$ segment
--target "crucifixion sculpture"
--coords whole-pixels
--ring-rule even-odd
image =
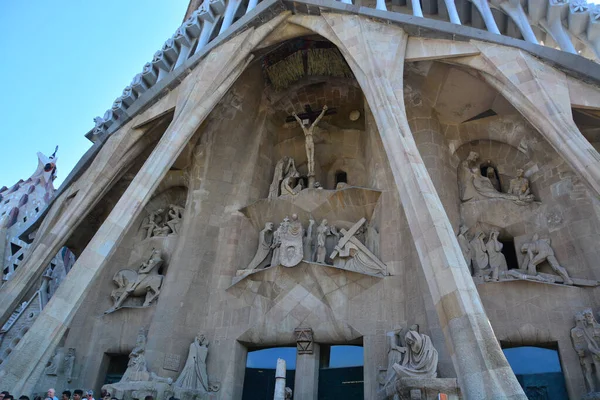
[[[292,115],[300,125],[304,133],[305,137],[305,147],[307,156],[307,160],[308,172],[309,181],[314,181],[314,175],[315,177],[314,168],[314,145],[313,132],[314,128],[328,111],[328,107],[324,105],[321,112],[311,125],[310,122],[310,117],[313,112],[306,112],[308,118],[302,120],[295,112]],[[309,106],[307,111],[311,111]],[[302,115],[303,118],[306,115]]]

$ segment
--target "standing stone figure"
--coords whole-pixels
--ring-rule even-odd
[[[549,238],[541,240],[536,232],[533,237],[531,242],[523,245],[521,249],[521,253],[526,253],[521,269],[526,270],[528,275],[535,276],[537,275],[537,266],[546,260],[551,267],[551,268],[563,278],[563,283],[567,285],[573,285],[573,282],[569,276],[565,268],[560,265],[557,260],[551,247],[551,242]]]
[[[405,335],[405,347],[399,348],[400,352],[405,353],[401,363],[397,362],[392,366],[398,377],[433,378],[437,378],[438,353],[434,346],[429,336],[419,333],[411,328]]]
[[[145,357],[146,334],[144,328],[140,328],[136,341],[136,345],[130,354],[127,368],[120,382],[139,381],[147,381],[151,378],[148,372]]]
[[[263,230],[259,234],[258,248],[253,259],[249,265],[248,265],[247,269],[255,269],[268,257],[272,250],[273,238],[273,234],[274,224],[271,222],[267,222]]]
[[[313,252],[312,247],[313,249],[313,232],[315,223],[314,219],[310,218],[307,230],[305,236],[303,240],[303,259],[307,261],[312,261],[311,257]]]
[[[578,355],[580,363],[583,373],[587,391],[589,393],[595,392],[595,385],[593,380],[592,369],[593,360],[592,355],[588,346],[588,342],[586,338],[585,327],[586,321],[583,312],[580,312],[575,314],[575,327],[571,329],[571,338],[574,348]]]
[[[280,259],[281,239],[283,232],[288,230],[289,223],[289,218],[286,216],[275,232],[274,232],[272,245],[271,246],[273,250],[273,254],[271,264],[271,266],[275,266],[280,265]]]
[[[388,385],[396,376],[395,369],[394,371],[393,365],[402,363],[402,357],[405,351],[404,347],[401,344],[400,334],[405,331],[402,329],[397,329],[387,333],[388,339],[388,360],[387,371],[385,381],[385,385]]]
[[[529,180],[524,177],[524,169],[517,169],[516,173],[518,173],[516,177],[510,180],[509,193],[520,197],[524,198],[530,195],[530,187]]]
[[[487,251],[489,260],[489,265],[491,269],[491,280],[498,281],[500,272],[505,272],[508,270],[506,261],[505,256],[501,252],[503,245],[498,239],[499,232],[496,230],[492,230],[489,238],[486,244]]]
[[[485,234],[481,231],[477,231],[473,239],[471,240],[470,244],[472,251],[473,276],[481,276],[482,270],[486,269],[489,263],[489,257],[488,259],[487,249],[484,242]]]
[[[591,357],[595,370],[596,379],[600,382],[600,324],[598,324],[594,316],[591,307],[582,311],[585,320],[584,327],[584,331],[588,349],[591,355]]]
[[[64,374],[68,383],[72,382],[73,374],[75,359],[75,348],[69,348],[67,354],[64,359]]]
[[[327,236],[332,235],[339,236],[335,227],[329,227],[327,219],[323,219],[321,223],[317,228],[317,239],[316,258],[316,262],[324,264],[327,252],[326,247],[326,242]]]
[[[457,239],[462,252],[469,271],[471,271],[472,255],[472,249],[468,239],[466,235],[468,230],[467,226],[461,225],[459,229],[459,234],[457,235]]]
[[[209,392],[209,387],[206,363],[209,342],[203,334],[198,334],[190,345],[186,363],[182,371],[174,385],[183,389],[198,391],[205,393]]]
[[[301,120],[296,113],[293,113],[294,118],[298,121],[305,135],[305,147],[307,156],[308,176],[313,177],[315,176],[314,169],[314,145],[313,132],[314,128],[320,121],[328,109],[326,105],[324,105],[322,111],[320,114],[310,127],[306,128]]]

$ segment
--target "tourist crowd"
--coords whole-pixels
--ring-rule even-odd
[[[93,396],[93,391],[89,390],[86,391],[78,389],[73,392],[67,390],[62,392],[61,400],[95,400]],[[2,391],[0,394],[0,400],[31,400],[30,396],[22,395],[16,398],[16,395],[12,395],[7,391]],[[37,396],[33,397],[33,400],[59,400],[55,393],[55,389],[49,388],[45,396]],[[103,400],[120,400],[116,397],[114,397],[103,389],[100,399]],[[143,400],[154,400],[153,396],[146,396]],[[180,400],[172,397],[168,400]]]

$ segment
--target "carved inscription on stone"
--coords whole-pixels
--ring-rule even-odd
[[[297,354],[313,354],[313,332],[311,328],[296,328],[295,332],[297,343]]]
[[[177,372],[179,371],[180,364],[181,360],[181,356],[176,354],[170,354],[170,353],[165,355],[163,363],[163,369],[169,370]]]

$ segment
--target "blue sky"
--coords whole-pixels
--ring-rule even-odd
[[[58,177],[55,186],[60,184],[91,144],[83,135],[93,127],[93,118],[104,113],[144,65],[182,23],[189,0],[70,0],[35,1],[3,0],[0,6],[0,47],[2,51],[0,70],[2,93],[0,97],[0,186],[13,184],[30,176],[37,165],[36,152],[41,151],[49,156],[59,144]]]
[[[277,358],[283,358],[286,362],[286,369],[291,370],[295,370],[296,366],[296,357],[297,351],[296,347],[280,347],[276,348],[271,348],[255,351],[250,351],[248,354],[246,367],[251,368],[255,368],[276,369]],[[362,346],[353,346],[336,345],[331,347],[330,360],[329,368],[337,368],[357,366],[362,366],[364,362],[363,350]]]

